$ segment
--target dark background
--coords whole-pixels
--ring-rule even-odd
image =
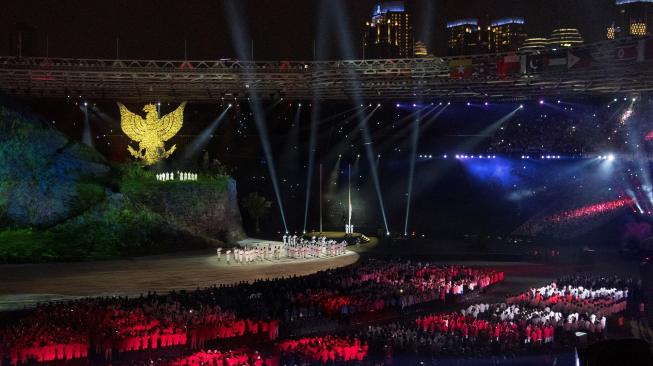
[[[2,2],[0,14],[0,54],[17,55],[17,32],[23,30],[23,56],[44,56],[46,52],[46,34],[49,41],[49,53],[50,57],[116,58],[116,38],[120,39],[120,58],[179,59],[184,58],[184,40],[188,41],[188,59],[236,58],[224,3],[234,1],[242,8],[242,20],[236,20],[249,34],[254,44],[254,58],[258,60],[312,59],[314,39],[325,40],[324,58],[343,58],[337,46],[339,41],[333,16],[343,17],[349,26],[351,42],[355,58],[362,58],[361,48],[364,24],[377,0],[330,0],[321,5],[317,0],[300,1],[294,0],[122,0],[100,1],[60,0],[8,0]],[[555,27],[578,27],[587,41],[599,41],[605,39],[605,29],[612,22],[615,11],[614,0],[406,0],[406,6],[415,16],[415,39],[425,41],[436,54],[443,54],[446,43],[445,22],[459,18],[474,17],[484,20],[512,16],[524,16],[529,36],[548,36]],[[336,2],[341,2],[343,11],[333,9]],[[325,32],[318,32],[320,22],[325,22]]]

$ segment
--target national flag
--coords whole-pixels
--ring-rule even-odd
[[[520,68],[520,57],[516,54],[511,54],[507,55],[498,57],[496,62],[497,64],[497,75],[501,77],[506,77],[512,74],[519,72]]]
[[[638,47],[637,43],[632,45],[625,46],[619,47],[617,47],[615,53],[615,58],[618,60],[633,60],[637,58],[638,54]]]
[[[644,39],[639,41],[638,40],[637,60],[638,62],[642,62],[644,61],[653,59],[653,41],[650,39]]]
[[[543,71],[543,59],[542,55],[526,55],[521,57],[521,69],[522,73],[526,74],[539,73]]]
[[[489,65],[485,62],[481,62],[477,64],[476,64],[474,68],[474,74],[475,76],[484,77],[488,75],[489,73]]]
[[[559,71],[567,69],[568,59],[567,54],[563,52],[557,52],[551,53],[546,54],[546,58],[545,65],[547,71]]]
[[[568,69],[578,69],[587,68],[591,67],[592,63],[592,58],[590,50],[570,50],[568,53]]]
[[[472,60],[470,57],[465,59],[456,59],[449,61],[450,77],[455,78],[468,78],[472,76],[473,69]]]

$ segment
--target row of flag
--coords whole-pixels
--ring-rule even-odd
[[[500,56],[496,59],[496,74],[500,77],[505,77],[517,74],[533,74],[543,72],[549,72],[584,69],[592,67],[593,59],[589,49],[571,49],[567,51],[542,54],[523,55],[511,54]],[[645,39],[632,44],[615,47],[614,61],[634,61],[641,62],[653,59],[653,39]],[[487,63],[478,63],[474,64],[471,58],[450,60],[449,64],[450,78],[470,78],[474,76],[488,76],[490,71]]]

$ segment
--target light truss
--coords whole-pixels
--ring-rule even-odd
[[[215,102],[223,99],[244,98],[253,90],[265,99],[284,97],[294,100],[309,100],[316,91],[323,100],[344,101],[353,99],[352,93],[359,92],[362,99],[374,101],[415,99],[444,99],[521,100],[545,97],[588,97],[619,94],[641,94],[653,90],[653,59],[642,62],[618,60],[615,55],[618,48],[630,44],[637,44],[637,40],[626,39],[590,44],[574,49],[589,51],[593,59],[591,68],[525,75],[520,74],[505,78],[498,78],[496,61],[502,54],[441,58],[318,61],[275,61],[245,62],[228,60],[206,61],[187,61],[0,57],[0,92],[11,96],[39,98],[65,98],[69,96],[81,96],[87,100],[100,100],[144,102],[163,101]],[[472,58],[473,65],[483,64],[488,73],[465,79],[452,79],[449,74],[449,61],[463,58]]]

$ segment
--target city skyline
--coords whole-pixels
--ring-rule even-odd
[[[194,59],[236,58],[223,1],[195,1],[191,7],[174,1],[141,1],[137,3],[119,1],[108,4],[50,0],[46,1],[11,1],[6,4],[0,17],[0,30],[7,35],[0,39],[0,54],[16,54],[15,34],[19,26],[26,29],[23,42],[24,55],[45,56],[46,52],[51,56],[116,58],[117,39],[120,58],[184,59],[184,40],[188,41],[186,57]],[[468,0],[463,7],[457,2],[449,0],[406,0],[406,9],[414,15],[415,41],[423,41],[430,51],[438,55],[446,54],[447,41],[446,22],[461,18],[493,19],[518,16],[526,19],[525,30],[529,37],[548,36],[553,29],[561,27],[577,27],[588,42],[604,40],[606,29],[615,16],[614,0],[543,1],[507,0],[488,1]],[[319,36],[317,28],[324,19],[319,0],[299,3],[284,0],[245,0],[240,2],[247,20],[243,24],[253,42],[254,58],[260,60],[313,59],[315,40],[322,40],[322,58],[329,59],[345,58],[338,47],[338,39],[331,19],[325,32]],[[347,14],[343,19],[351,31],[349,36],[353,46],[353,56],[360,59],[363,55],[362,44],[365,24],[378,0],[362,0],[354,2],[339,1]],[[34,12],[34,8],[48,11]]]

